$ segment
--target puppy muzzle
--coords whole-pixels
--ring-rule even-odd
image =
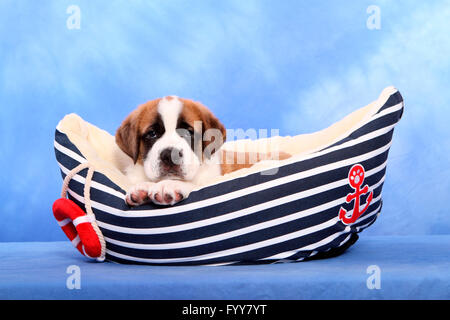
[[[182,150],[175,148],[166,148],[161,151],[159,159],[160,163],[160,176],[175,176],[182,177],[183,175],[181,167],[183,160],[183,154]]]

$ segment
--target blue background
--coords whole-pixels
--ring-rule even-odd
[[[405,99],[405,113],[395,132],[383,194],[385,205],[378,221],[363,233],[375,235],[421,235],[450,233],[450,216],[448,206],[450,187],[450,39],[450,1],[320,1],[199,1],[80,1],[15,1],[1,0],[0,5],[0,158],[1,172],[0,194],[1,208],[0,241],[49,241],[66,239],[54,220],[50,207],[60,193],[61,177],[54,157],[53,140],[55,126],[64,115],[73,112],[112,134],[127,114],[139,104],[157,97],[173,94],[201,101],[211,109],[228,128],[278,128],[281,135],[292,135],[320,130],[376,99],[383,88],[392,84],[399,89]],[[365,24],[370,15],[365,11],[369,5],[378,5],[381,11],[381,30],[369,30]],[[66,26],[68,5],[77,4],[81,11],[81,28],[69,30]]]

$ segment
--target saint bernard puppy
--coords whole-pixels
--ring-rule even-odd
[[[127,193],[125,201],[130,206],[137,206],[148,202],[152,202],[159,205],[172,205],[186,198],[195,187],[206,183],[221,175],[243,168],[251,167],[257,161],[265,160],[273,158],[271,154],[263,154],[251,155],[246,153],[243,157],[234,152],[219,150],[226,138],[226,131],[223,125],[212,113],[208,108],[198,102],[174,96],[170,96],[154,100],[141,105],[126,118],[118,129],[115,136],[116,142],[120,149],[132,159],[123,171],[134,185]],[[281,152],[275,155],[277,159],[284,159],[291,156]]]

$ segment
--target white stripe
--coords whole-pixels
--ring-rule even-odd
[[[171,263],[191,261],[198,261],[222,257],[229,255],[238,254],[243,252],[261,248],[267,246],[278,243],[283,242],[325,229],[332,226],[338,222],[340,218],[336,217],[323,223],[301,230],[251,244],[238,247],[215,252],[197,256],[178,258],[156,259],[151,259],[134,257],[118,253],[107,249],[106,252],[111,255],[120,258],[133,261],[152,263]],[[329,236],[320,241],[289,252],[293,252],[303,250],[313,250],[330,242],[348,231],[349,227],[342,231]],[[372,203],[376,203],[379,200],[380,196],[374,199]],[[379,206],[375,211],[379,210]]]
[[[280,198],[239,210],[219,216],[194,222],[169,227],[149,228],[131,228],[112,225],[101,221],[97,221],[99,227],[113,231],[131,234],[142,234],[146,235],[155,234],[161,234],[188,230],[219,223],[247,215],[248,215],[293,201],[307,197],[348,184],[348,178],[304,191],[295,194]],[[267,224],[274,221],[273,225],[278,224],[275,222],[283,223],[288,221],[297,219],[301,217],[311,215],[317,212],[311,208],[301,214],[297,213],[262,223],[257,225]],[[345,199],[338,199],[331,202],[323,204],[315,208],[327,209],[345,202]],[[366,172],[366,177],[369,177],[383,170],[386,166],[386,160],[383,164]],[[369,188],[374,191],[384,180],[384,175],[380,181]],[[68,192],[79,201],[83,202],[83,198],[70,191]],[[222,235],[216,235],[204,239],[209,242]],[[229,233],[232,237],[238,235],[236,230]],[[176,243],[181,245],[181,242]]]
[[[390,148],[391,142],[384,147],[368,153],[349,159],[333,163],[284,177],[276,179],[250,187],[246,188],[211,198],[184,205],[182,204],[175,207],[147,210],[130,210],[124,211],[98,203],[96,208],[114,215],[126,217],[152,217],[179,213],[196,209],[214,204],[223,202],[252,193],[293,181],[312,175],[335,169],[340,166],[344,166],[352,162],[359,162],[383,152]],[[299,162],[307,159],[316,157],[372,139],[387,133],[397,125],[395,124],[382,128],[367,134],[357,139],[352,140],[332,148],[327,149],[323,151],[307,155],[301,159],[296,159],[295,162]],[[390,111],[394,108],[397,109],[402,107],[402,103],[382,111],[385,112]],[[121,194],[119,198],[124,199],[125,195]],[[380,150],[384,151],[377,153]]]
[[[72,245],[75,247],[77,247],[77,246],[80,242],[80,238],[78,234],[73,240],[71,240]]]
[[[339,243],[338,247],[340,247],[350,239],[351,235],[350,233],[344,240]]]
[[[343,231],[335,233],[325,238],[320,241],[315,243],[298,249],[298,251],[306,251],[318,248],[319,247],[330,243],[340,236],[349,231],[344,230]]]
[[[114,252],[110,250],[106,250],[109,254],[120,258],[135,261],[154,263],[181,262],[190,261],[195,261],[220,257],[220,254],[227,255],[236,254],[255,249],[258,249],[262,247],[285,241],[325,229],[335,224],[339,219],[336,217],[321,224],[317,225],[285,235],[273,238],[255,243],[235,248],[198,256],[183,258],[161,259],[149,259],[133,257]],[[341,235],[349,231],[350,226],[342,231],[329,236],[320,241],[298,249],[282,253],[262,259],[260,260],[279,259],[286,258],[299,251],[304,251],[313,250],[332,241]],[[380,198],[380,196],[373,200],[375,204]],[[374,210],[378,212],[380,205]],[[341,244],[347,240],[346,238]],[[243,251],[242,248],[246,248]]]
[[[278,243],[290,240],[295,238],[300,237],[315,231],[330,227],[337,223],[338,219],[337,217],[320,224],[298,231],[273,238],[250,244],[242,246],[224,250],[201,255],[197,256],[178,258],[154,259],[139,258],[135,257],[128,256],[111,251],[107,251],[107,253],[120,258],[126,257],[125,259],[144,262],[157,263],[179,262],[194,261],[199,261],[203,260],[216,258],[224,256],[236,254],[256,249]]]
[[[75,160],[79,162],[79,163],[83,163],[87,162],[87,160],[68,148],[61,145],[55,140],[54,142],[54,146],[57,150]]]
[[[382,147],[373,151],[351,158],[308,170],[264,183],[219,196],[180,206],[162,209],[142,210],[122,210],[99,203],[91,199],[91,203],[92,207],[110,214],[123,217],[152,217],[173,214],[187,210],[191,210],[205,206],[222,202],[255,192],[308,177],[321,173],[333,170],[356,163],[361,162],[374,157],[388,150],[392,144],[390,142]],[[78,197],[80,201],[84,203],[83,197]]]
[[[60,221],[57,220],[58,225],[61,227],[63,227],[69,223],[73,221],[69,218],[65,218],[67,219],[64,219]]]
[[[315,244],[320,243],[322,242],[316,242],[305,247],[299,248],[298,248],[284,252],[279,253],[275,255],[260,259],[263,260],[280,259],[284,259],[295,254],[296,253],[300,251],[309,250],[314,249],[320,246],[322,246],[322,244],[318,245]],[[381,199],[381,195],[379,195],[379,196],[372,200],[372,204],[377,202],[377,201]],[[350,231],[346,228],[344,231],[339,233],[340,236],[342,234]],[[379,206],[373,211],[376,212],[379,210],[380,206]],[[348,240],[349,239],[347,239],[342,242],[339,246],[344,242]]]
[[[359,223],[373,216],[373,215],[377,215],[381,212],[379,211],[375,211],[371,213],[358,219],[356,223]],[[363,225],[355,227],[359,233],[360,230],[365,228],[373,222],[374,221],[371,221]]]
[[[151,263],[164,263],[194,261],[198,261],[216,258],[229,255],[238,254],[243,252],[261,248],[267,246],[278,243],[283,242],[325,229],[334,225],[340,220],[337,216],[323,223],[301,230],[251,244],[224,250],[197,256],[178,258],[156,259],[150,259],[134,257],[122,254],[109,250],[105,251],[109,254],[124,259],[135,261]],[[344,230],[334,234],[320,241],[301,248],[294,251],[305,250],[313,250],[329,242],[331,242],[340,235],[348,232],[348,227]],[[379,201],[374,199],[374,202]]]
[[[104,192],[115,196],[119,198],[124,200],[126,195],[112,188],[105,185],[99,183],[95,181],[91,181],[91,188],[93,188]],[[76,174],[72,179],[84,185],[85,183],[85,178],[78,174]],[[66,175],[71,171],[62,165],[62,164],[58,162],[58,164],[62,172]]]
[[[346,227],[346,230],[343,231],[330,236],[324,239],[323,240],[308,246],[304,247],[295,250],[293,251],[298,251],[309,250],[312,248],[316,248],[322,246],[331,242],[338,237],[343,234],[347,232],[348,232]],[[344,243],[349,239],[351,235],[350,234],[347,238],[342,241],[339,245],[340,246]],[[381,205],[380,205],[373,211],[375,212],[379,212]],[[374,199],[374,203],[379,200]],[[380,195],[377,199],[381,198],[381,196]],[[331,249],[330,247],[327,251]]]
[[[90,223],[94,220],[93,219],[91,216],[85,215],[83,216],[81,216],[73,220],[73,223],[76,228],[78,224],[83,223]]]
[[[202,245],[224,240],[268,228],[275,226],[314,214],[315,214],[333,207],[337,206],[345,201],[344,199],[337,199],[337,200],[330,202],[305,210],[301,211],[279,218],[260,223],[247,227],[216,235],[199,239],[185,241],[165,244],[143,244],[126,242],[106,237],[104,237],[106,241],[118,245],[129,248],[152,250],[162,250],[184,248]],[[381,184],[384,179],[384,177],[377,184],[370,188],[370,192],[374,190]],[[376,203],[382,196],[380,195],[373,199],[371,203]],[[103,228],[102,224],[99,222],[99,226]],[[353,211],[349,211],[350,215]],[[365,204],[360,206],[362,207],[366,205]]]
[[[230,262],[215,263],[211,264],[204,264],[201,266],[223,266],[233,264],[239,261],[232,261]]]
[[[377,119],[382,117],[388,114],[398,111],[403,108],[403,102],[402,102],[395,105],[385,109],[377,114],[373,115],[369,120],[370,121],[366,121],[361,127],[370,122]]]

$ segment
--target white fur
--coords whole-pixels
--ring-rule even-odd
[[[172,96],[172,99],[169,100],[165,98],[160,101],[158,107],[158,112],[160,115],[164,124],[165,132],[152,147],[149,152],[144,161],[144,169],[147,176],[152,182],[160,179],[160,168],[161,164],[160,157],[160,153],[167,148],[173,148],[182,151],[183,155],[180,164],[180,170],[184,180],[190,181],[194,178],[200,166],[200,161],[192,150],[190,145],[176,132],[177,122],[183,107],[182,102],[176,97]]]

